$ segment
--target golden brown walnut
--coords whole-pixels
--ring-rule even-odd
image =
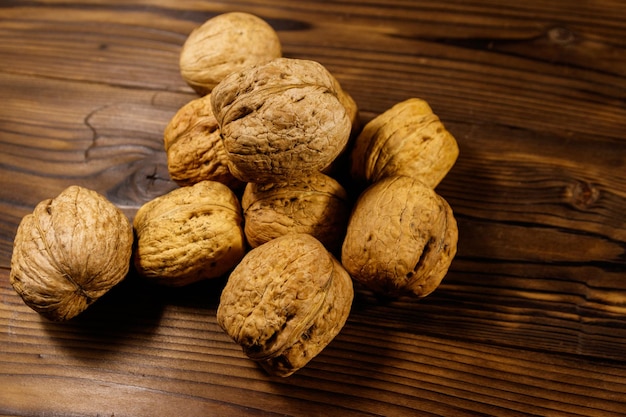
[[[235,190],[243,188],[244,183],[233,177],[228,168],[226,153],[221,139],[219,127],[211,108],[209,93],[205,96],[192,100],[179,109],[169,122],[164,132],[164,147],[167,154],[168,169],[171,179],[181,186],[189,186],[201,181],[208,180],[221,182]]]
[[[357,201],[350,219],[342,249],[342,263],[355,281],[384,296],[413,295],[419,297],[427,296],[438,287],[446,274],[456,253],[458,233],[456,220],[448,203],[431,188],[418,180],[407,176],[395,176],[382,179],[372,185],[361,194]]]
[[[266,64],[257,66],[229,75],[212,91],[211,100],[214,113],[219,125],[229,161],[229,168],[233,175],[243,181],[264,183],[277,182],[323,170],[344,150],[350,135],[353,109],[348,110],[343,103],[347,100],[336,79],[320,64],[314,61],[284,58],[278,58]]]
[[[241,209],[238,199],[226,185],[213,181],[203,181],[192,186],[179,188],[145,203],[138,211],[133,222],[137,240],[134,261],[137,271],[146,278],[156,283],[171,286],[184,286],[201,280],[219,277],[230,271],[243,256],[245,251]]]
[[[243,68],[261,63],[282,56],[280,39],[272,27],[263,19],[252,14],[241,12],[231,12],[215,16],[191,32],[183,45],[180,56],[179,63],[182,78],[200,95],[204,95],[208,93],[226,76]]]
[[[457,142],[434,113],[426,101],[416,98],[411,98],[395,105],[366,124],[356,140],[351,153],[351,172],[354,179],[368,183],[374,182],[384,177],[402,175],[415,177],[434,189],[446,175],[455,163],[459,153]]]
[[[129,220],[119,209],[103,196],[92,190],[77,186],[70,186],[54,198],[42,201],[35,207],[34,212],[23,217],[16,234],[11,261],[10,283],[28,306],[50,320],[59,321],[68,320],[76,316],[125,278],[130,265],[133,241],[133,231]]]
[[[316,237],[332,253],[339,253],[351,208],[348,195],[342,185],[333,178],[321,173],[314,173],[309,176],[278,183],[262,184],[248,183],[241,198],[245,221],[244,231],[250,246],[255,247],[275,238],[290,233],[305,233]]]
[[[256,361],[270,374],[285,377],[302,368],[331,342],[344,326],[350,311],[354,295],[351,278],[340,264],[324,247],[318,240],[307,234],[292,234],[277,238],[251,250],[232,272],[222,293],[217,313],[217,322],[233,340],[240,345],[247,356]]]

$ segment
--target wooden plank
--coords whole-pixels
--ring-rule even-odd
[[[355,415],[626,415],[626,279],[626,138],[626,8],[622,1],[607,0],[579,3],[534,0],[507,5],[491,0],[455,0],[443,3],[415,1],[237,1],[233,2],[85,0],[6,1],[0,7],[0,308],[0,415],[39,415],[165,415]],[[76,321],[62,324],[44,321],[23,304],[8,282],[13,237],[20,219],[42,200],[53,196],[72,183],[99,190],[131,217],[142,203],[175,187],[168,177],[162,145],[163,128],[178,108],[196,96],[178,75],[178,52],[189,32],[209,17],[230,10],[245,10],[263,17],[278,30],[286,56],[316,60],[327,66],[356,100],[364,122],[410,96],[425,98],[459,142],[461,153],[456,165],[437,190],[453,206],[460,230],[459,252],[442,286],[425,300],[381,300],[360,288],[348,323],[336,341],[306,368],[287,380],[268,379],[219,329],[214,316],[223,279],[173,291],[147,286],[133,275]]]
[[[7,330],[1,333],[0,385],[7,388],[0,391],[0,410],[24,409],[27,414],[37,414],[53,408],[62,414],[153,415],[155,401],[165,415],[175,415],[177,407],[193,416],[209,412],[214,415],[234,415],[240,412],[252,415],[325,415],[341,410],[342,415],[400,415],[423,411],[424,415],[595,415],[617,415],[626,410],[626,366],[622,363],[602,363],[582,357],[560,357],[537,351],[515,349],[463,342],[460,336],[451,340],[431,336],[412,329],[400,329],[382,325],[368,313],[358,312],[330,346],[304,369],[288,379],[270,378],[250,361],[217,325],[215,315],[220,286],[214,282],[175,291],[146,286],[132,279],[107,295],[77,320],[66,323],[50,323],[23,306],[3,279],[0,289],[0,325]]]

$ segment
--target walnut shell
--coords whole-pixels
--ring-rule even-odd
[[[179,109],[169,122],[164,132],[164,147],[167,154],[168,169],[171,179],[181,186],[189,186],[201,181],[208,180],[221,182],[235,190],[243,188],[244,183],[233,177],[228,168],[226,152],[223,145],[218,124],[213,114],[210,102],[210,93],[205,96],[192,100]]]
[[[437,288],[446,274],[456,253],[458,237],[457,223],[447,202],[430,187],[416,179],[405,176],[383,178],[370,186],[359,196],[350,219],[342,249],[342,263],[354,280],[382,295],[388,296],[413,295],[423,298]]]
[[[347,192],[335,179],[321,173],[314,173],[309,176],[278,183],[262,184],[248,183],[241,198],[245,221],[244,233],[250,246],[255,247],[275,238],[290,233],[306,233],[315,237],[330,251],[338,254],[342,244],[351,208]]]
[[[82,312],[100,297],[125,278],[129,269],[133,240],[133,231],[129,220],[120,210],[103,196],[94,191],[78,186],[69,186],[56,197],[39,202],[33,212],[22,219],[16,233],[11,261],[10,283],[28,306],[50,320],[58,321],[69,320]]]
[[[231,12],[215,16],[191,32],[183,45],[179,60],[179,65],[182,77],[198,94],[203,95],[208,93],[226,76],[241,69],[282,56],[280,39],[272,27],[264,20],[252,14],[240,12]]]
[[[395,105],[366,124],[356,140],[351,152],[351,174],[354,179],[367,183],[371,183],[385,177],[403,175],[415,177],[434,189],[446,175],[455,163],[459,153],[458,145],[455,139],[445,128],[426,101],[416,98],[411,98]]]
[[[343,103],[348,100],[339,89],[339,83],[322,65],[314,61],[283,58],[278,58],[266,64],[260,65],[229,75],[213,90],[211,97],[214,114],[218,121],[229,160],[229,167],[234,176],[243,181],[264,183],[277,182],[323,170],[345,149],[349,139],[354,109],[347,109]]]
[[[217,322],[231,338],[240,345],[247,356],[256,361],[270,374],[285,377],[302,368],[331,342],[344,326],[350,311],[354,295],[351,278],[337,260],[312,236],[304,234],[291,234],[277,238],[251,250],[231,274],[221,296],[217,314]]]
[[[219,277],[230,271],[245,254],[245,239],[243,233],[241,207],[235,194],[224,184],[213,181],[203,181],[192,186],[176,189],[144,204],[138,211],[134,220],[134,226],[137,239],[134,261],[135,266],[140,275],[158,284],[173,286],[184,286],[201,280]]]

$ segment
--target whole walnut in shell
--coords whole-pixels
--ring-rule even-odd
[[[28,306],[50,320],[58,321],[69,320],[82,312],[113,287],[125,278],[129,268],[133,242],[133,231],[129,220],[119,209],[103,196],[92,190],[77,186],[70,186],[54,198],[42,201],[35,207],[34,211],[23,218],[16,233],[11,261],[10,283]]]
[[[201,280],[219,277],[230,271],[245,254],[245,240],[243,232],[241,208],[237,197],[226,185],[213,181],[202,181],[192,186],[179,188],[145,203],[137,212],[134,221],[137,242],[134,257],[134,264],[140,275],[156,283],[171,286],[184,286]]]
[[[219,125],[229,161],[229,167],[234,176],[243,181],[264,183],[281,181],[322,170],[330,165],[345,148],[349,139],[354,108],[346,109],[346,98],[337,81],[322,65],[314,61],[283,58],[279,58],[265,64],[256,66],[228,75],[212,92],[211,99],[214,113]]]
[[[189,34],[182,48],[179,60],[179,65],[182,77],[198,94],[203,95],[208,93],[226,76],[247,67],[277,58],[282,56],[280,39],[272,27],[264,20],[252,14],[241,12],[231,12],[218,15],[208,20]]]
[[[459,153],[458,145],[455,139],[445,128],[426,101],[416,98],[411,98],[395,105],[366,124],[356,140],[351,152],[351,173],[353,177],[366,183],[372,183],[384,177],[403,175],[415,177],[434,189],[454,165]]]
[[[235,190],[243,188],[244,183],[233,177],[228,168],[226,152],[221,139],[219,127],[211,108],[209,93],[205,96],[192,100],[179,109],[169,122],[164,132],[164,146],[167,156],[168,169],[171,179],[181,186],[189,186],[201,181],[208,180],[221,182]]]
[[[231,273],[221,295],[217,316],[218,323],[231,338],[240,345],[247,356],[256,361],[270,374],[284,377],[290,375],[303,367],[326,347],[342,329],[348,317],[354,295],[351,278],[341,265],[324,247],[318,240],[307,234],[291,234],[279,237],[251,250]]]
[[[384,177],[366,189],[359,197],[351,215],[342,249],[342,263],[353,279],[381,295],[394,297],[403,295],[426,296],[437,288],[446,274],[456,253],[458,234],[457,224],[449,204],[431,188],[418,180],[407,176]]]
[[[309,176],[297,178],[284,182],[264,184],[248,183],[242,197],[242,205],[245,221],[244,231],[250,246],[255,247],[275,238],[290,233],[305,233],[316,237],[330,252],[339,254],[351,207],[347,192],[335,179],[321,173],[314,173]]]

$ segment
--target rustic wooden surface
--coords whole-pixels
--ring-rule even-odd
[[[498,2],[492,0],[414,1],[347,1],[42,0],[2,0],[0,8],[0,415],[35,416],[447,415],[549,415],[609,416],[626,414],[626,84],[626,4],[618,0],[538,0]],[[215,315],[222,279],[172,291],[149,286],[132,275],[77,319],[68,323],[49,323],[24,305],[8,282],[12,242],[19,220],[41,200],[54,196],[71,183],[101,191],[131,217],[140,204],[175,187],[167,176],[161,131],[178,108],[196,96],[179,77],[178,54],[188,32],[215,14],[234,10],[248,11],[264,18],[278,31],[286,56],[318,60],[334,73],[359,106],[364,122],[409,96],[425,98],[459,142],[461,153],[456,165],[437,190],[455,209],[460,231],[458,254],[442,286],[427,299],[384,302],[359,289],[350,319],[341,334],[304,369],[288,379],[271,378],[249,361],[216,325]]]

